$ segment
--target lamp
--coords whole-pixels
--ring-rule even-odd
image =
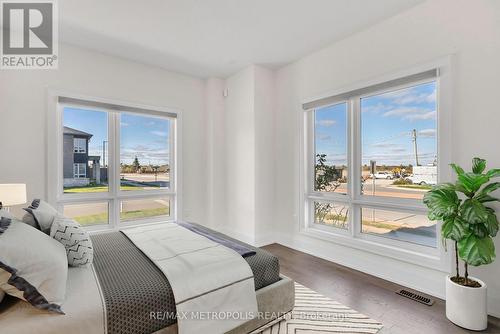
[[[12,206],[17,205],[25,204],[27,202],[26,189],[26,184],[0,184],[0,210],[5,206],[8,212],[8,207]]]

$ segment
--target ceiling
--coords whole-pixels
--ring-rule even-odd
[[[226,77],[250,64],[258,64],[275,68],[294,61],[310,53],[418,4],[424,0],[189,0],[150,0],[146,1],[118,0],[59,0],[60,41],[87,48],[198,77]]]

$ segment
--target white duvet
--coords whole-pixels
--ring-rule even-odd
[[[174,223],[168,223],[160,225],[145,226],[128,229],[123,231],[132,242],[162,270],[172,286],[177,308],[177,321],[179,334],[190,334],[194,333],[217,334],[224,333],[252,319],[257,312],[257,305],[253,274],[249,265],[238,253]]]

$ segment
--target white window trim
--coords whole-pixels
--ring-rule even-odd
[[[46,197],[49,203],[56,207],[61,212],[64,204],[77,203],[108,202],[109,212],[109,224],[85,227],[91,232],[118,230],[139,225],[160,224],[166,221],[182,220],[182,155],[182,111],[178,109],[134,103],[98,97],[81,95],[59,90],[48,89],[47,144],[47,156]],[[171,182],[170,189],[165,190],[131,191],[124,192],[120,191],[116,176],[120,174],[120,159],[119,155],[120,143],[114,138],[120,138],[116,135],[121,130],[116,110],[102,109],[98,107],[92,107],[92,110],[108,112],[108,151],[109,157],[114,159],[112,166],[109,170],[108,178],[113,181],[109,182],[109,192],[103,193],[75,194],[63,194],[63,135],[62,131],[63,125],[62,113],[63,106],[58,102],[59,96],[91,102],[109,104],[156,112],[153,114],[143,113],[149,117],[163,117],[171,119],[170,144],[170,153],[174,163],[170,167]],[[163,216],[143,219],[132,222],[120,222],[119,201],[125,199],[164,198],[170,198],[170,216]],[[177,116],[174,118],[169,118],[168,114]],[[64,107],[72,104],[64,103]],[[72,106],[82,108],[76,104]]]
[[[87,174],[87,167],[85,163],[73,163],[73,177],[78,179],[81,178],[86,178]],[[79,168],[83,166],[83,171],[82,173],[82,168]],[[75,166],[76,168],[76,174],[75,171]]]
[[[426,209],[423,204],[401,199],[393,199],[389,202],[378,197],[371,198],[359,195],[359,182],[350,182],[347,196],[340,194],[309,193],[314,176],[312,156],[311,152],[314,152],[313,128],[314,124],[311,120],[313,112],[300,109],[299,124],[300,142],[299,157],[300,161],[298,174],[299,202],[298,217],[300,233],[307,236],[324,240],[361,250],[449,273],[452,265],[451,252],[447,252],[440,240],[440,223],[437,224],[437,248],[426,247],[405,242],[361,233],[360,209],[352,209],[362,206],[375,206],[380,209],[405,209],[422,213],[426,213]],[[375,79],[361,82],[314,97],[303,101],[304,104],[331,96],[335,96],[392,80],[402,78],[434,69],[439,69],[439,74],[437,80],[438,90],[437,103],[439,108],[437,123],[438,135],[437,139],[438,161],[438,182],[450,181],[452,176],[448,165],[451,161],[452,134],[451,127],[452,75],[452,57],[450,56],[426,63],[414,66],[405,70],[385,75]],[[327,226],[308,225],[313,222],[310,197],[333,200],[340,204],[349,202],[353,204],[350,211],[350,222],[348,232]],[[360,177],[361,153],[360,126],[359,114],[351,112],[353,106],[348,104],[348,153],[349,176],[351,180]],[[355,103],[359,103],[359,99],[355,99]],[[351,147],[351,142],[356,144]]]
[[[73,138],[73,148],[74,153],[86,153],[87,149],[86,150],[87,140],[84,138],[80,138],[74,137],[76,138]],[[81,144],[81,142],[83,142],[83,146],[79,144]]]

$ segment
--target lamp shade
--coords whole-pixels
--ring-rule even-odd
[[[3,206],[11,206],[25,204],[27,200],[26,191],[26,184],[0,184],[0,201]]]

